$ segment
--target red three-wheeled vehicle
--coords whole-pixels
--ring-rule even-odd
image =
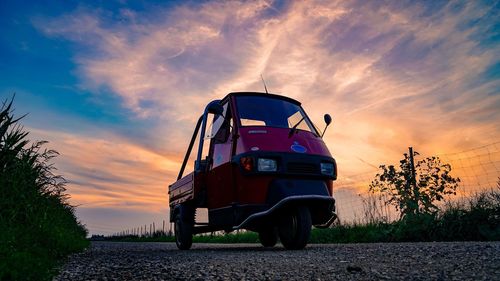
[[[323,134],[313,124],[298,101],[284,96],[264,93],[239,92],[229,94],[221,100],[209,102],[197,123],[176,182],[169,186],[170,212],[170,221],[174,223],[176,242],[179,249],[189,249],[192,244],[192,235],[200,233],[244,229],[257,232],[263,246],[272,247],[280,240],[286,249],[303,249],[308,241],[312,227],[328,227],[335,219],[335,201],[332,195],[332,184],[337,176],[336,163],[322,139]],[[196,141],[198,139],[194,171],[184,176],[184,171]],[[208,223],[197,223],[195,218],[197,208],[208,208]],[[331,123],[331,116],[325,115],[326,128]]]

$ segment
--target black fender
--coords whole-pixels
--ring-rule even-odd
[[[170,209],[170,222],[175,222],[176,216],[179,215],[181,216],[181,219],[187,222],[194,222],[195,210],[194,206],[192,204],[182,203],[183,204],[179,204],[174,207]]]
[[[281,204],[281,208],[287,208],[287,206],[297,204],[304,205],[308,207],[310,211],[313,225],[321,225],[330,220],[335,211],[335,199],[329,194],[327,186],[324,180],[314,179],[276,179],[271,182],[268,190],[267,203],[270,206],[274,206],[280,202],[285,201]]]
[[[177,214],[179,214],[180,210],[180,204],[176,205],[175,206],[170,208],[170,222],[175,222],[175,217],[176,219]]]
[[[329,193],[326,184],[323,180],[316,180],[294,179],[274,179],[270,184],[268,188],[268,192],[267,196],[266,203],[271,206],[288,197],[294,196],[295,197],[305,196],[306,197],[312,195],[324,196],[332,198]]]
[[[255,213],[249,216],[240,224],[232,229],[250,228],[249,229],[255,228],[264,221],[271,219],[277,214],[295,206],[305,206],[309,208],[313,225],[324,225],[335,217],[335,199],[329,193],[325,182],[321,180],[287,179],[275,179],[269,186],[267,198],[268,209],[260,212]]]

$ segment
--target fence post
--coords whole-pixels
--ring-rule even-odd
[[[414,157],[413,148],[409,146],[410,163],[411,177],[410,181],[410,185],[412,188],[414,199],[417,200],[417,205],[415,210],[418,215],[419,212],[419,208],[418,204],[419,196],[419,192],[416,183],[416,173],[415,168]]]

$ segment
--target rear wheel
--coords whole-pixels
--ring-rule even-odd
[[[259,231],[259,239],[261,243],[264,247],[274,247],[276,244],[278,239],[278,235],[277,231],[275,227],[268,227]]]
[[[287,211],[282,214],[279,220],[278,228],[279,236],[281,242],[286,249],[293,250],[303,249],[307,244],[310,236],[312,224],[310,212],[308,208],[303,206],[299,206],[299,207],[287,209]]]
[[[177,247],[182,250],[188,250],[192,245],[192,238],[194,223],[194,208],[190,206],[184,205],[179,206],[179,211],[175,217],[174,228],[176,243]]]

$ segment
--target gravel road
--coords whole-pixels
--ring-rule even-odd
[[[281,245],[271,249],[266,249],[256,244],[194,244],[190,251],[178,251],[174,243],[136,243],[114,242],[93,242],[90,248],[83,253],[71,256],[55,280],[500,280],[500,242],[407,243],[379,244],[353,244],[309,245],[304,251],[287,251]]]

